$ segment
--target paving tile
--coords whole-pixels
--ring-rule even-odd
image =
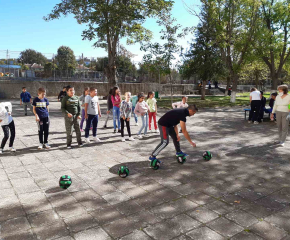
[[[98,224],[96,220],[89,214],[85,213],[85,214],[75,216],[71,218],[64,219],[64,221],[68,227],[71,233],[72,232],[77,232],[85,230],[89,228],[96,227],[98,226]]]
[[[32,193],[27,193],[19,195],[19,198],[22,204],[24,209],[27,214],[31,214],[34,213],[48,210],[52,209],[52,207],[50,203],[48,201],[45,194],[41,192],[30,192]]]
[[[38,227],[45,226],[53,224],[57,222],[62,222],[62,220],[54,210],[50,210],[46,211],[40,212],[34,214],[28,215],[28,220],[30,223],[32,227]]]
[[[95,218],[99,225],[102,225],[111,222],[120,218],[124,217],[124,215],[119,212],[116,207],[112,206],[101,209],[98,209],[89,213]]]
[[[216,232],[212,230],[207,227],[200,227],[202,228],[198,228],[191,231],[186,234],[188,236],[192,239],[197,240],[226,240],[226,238],[225,238]]]
[[[225,216],[226,218],[231,220],[244,227],[248,227],[258,222],[258,219],[252,215],[243,211],[244,210],[239,210],[230,213]]]
[[[144,208],[143,208],[134,201],[136,200],[128,200],[130,201],[123,202],[117,205],[116,204],[116,209],[121,213],[125,215],[130,215],[144,210]]]
[[[42,240],[51,239],[56,239],[64,236],[68,236],[69,234],[69,232],[66,226],[63,222],[60,222],[55,224],[48,226],[50,227],[45,226],[34,228],[33,229],[34,234],[36,234],[37,238],[38,239]]]
[[[142,231],[138,230],[136,230],[134,231],[128,235],[125,236],[120,239],[121,240],[137,240],[135,239],[142,240],[149,240],[153,239],[151,238]]]
[[[10,232],[12,233],[8,235],[10,236],[8,236],[0,239],[7,240],[35,240],[35,236],[33,234],[32,230],[26,230],[28,231],[24,231]]]
[[[230,239],[233,240],[262,240],[264,239],[250,232],[244,231],[242,232],[241,232],[236,235],[232,238]]]
[[[101,228],[91,228],[93,229],[88,229],[75,234],[74,236],[75,240],[90,240],[94,239],[99,240],[111,240],[111,237]]]
[[[212,197],[206,194],[199,192],[195,192],[197,193],[193,193],[187,196],[186,198],[191,201],[195,202],[200,205],[202,205],[210,203],[215,201],[216,200]]]
[[[290,208],[288,207],[287,209],[283,209],[282,211],[272,215],[269,216],[264,220],[275,225],[279,227],[280,228],[284,229],[285,231],[290,232]]]
[[[118,204],[119,203],[124,202],[129,200],[129,197],[122,192],[120,191],[116,191],[118,192],[111,193],[107,195],[102,196],[106,201],[112,205]]]
[[[211,221],[219,217],[219,215],[215,212],[206,208],[207,207],[199,207],[188,213],[186,213],[190,216],[194,218],[203,223],[206,223]]]
[[[31,228],[29,223],[26,217],[18,217],[20,218],[16,218],[8,220],[2,223],[1,224],[1,233],[2,237],[6,237],[10,235],[14,235],[16,231],[17,232],[21,232],[29,230]]]
[[[102,226],[104,230],[110,234],[113,238],[119,238],[124,236],[132,232],[133,232],[134,228],[131,226],[129,220],[125,218],[122,218],[111,222],[107,224]]]
[[[283,230],[278,228],[265,221],[263,221],[254,225],[249,228],[251,231],[265,239],[270,240],[276,239],[279,240],[286,236],[288,234]]]
[[[65,205],[55,208],[55,211],[61,216],[59,217],[66,218],[71,218],[75,216],[81,215],[86,213],[86,211],[82,205],[78,203],[74,203],[76,204]]]

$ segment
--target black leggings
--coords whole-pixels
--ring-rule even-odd
[[[176,152],[181,152],[180,146],[180,142],[178,141],[177,140],[177,135],[175,131],[174,127],[166,127],[159,125],[158,125],[160,132],[161,139],[161,143],[156,147],[152,154],[152,156],[156,156],[155,157],[169,144],[169,134],[173,140],[174,145],[176,150]]]
[[[45,117],[47,118],[40,118],[38,122],[37,121],[38,125],[39,137],[39,141],[41,144],[45,144],[48,143],[49,127],[50,124],[49,117]],[[44,134],[44,138],[43,140],[43,136]]]
[[[121,136],[124,137],[124,125],[125,125],[124,123],[126,122],[126,126],[128,133],[129,137],[131,137],[130,124],[130,119],[128,122],[126,118],[125,120],[122,118],[120,118],[121,126]]]
[[[4,149],[6,143],[9,138],[9,130],[10,128],[11,135],[9,145],[9,147],[12,147],[14,142],[15,136],[15,127],[13,119],[12,122],[8,125],[6,125],[2,126],[3,132],[4,132],[4,136],[2,140],[1,147],[1,149]]]
[[[249,121],[253,121],[251,122],[257,121],[257,120],[259,117],[261,105],[261,101],[259,100],[252,100],[251,103],[251,110],[249,116]]]

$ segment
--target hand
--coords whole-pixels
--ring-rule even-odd
[[[128,123],[130,120],[130,118],[127,118]]]
[[[0,120],[1,123],[3,121],[1,120]]]
[[[67,115],[70,119],[72,116],[72,114],[68,113]]]
[[[191,147],[196,147],[196,144],[193,142],[189,143],[193,146]]]
[[[100,112],[99,117],[102,117],[102,114]]]
[[[60,99],[57,100],[60,101]]]
[[[107,115],[108,114],[112,111],[108,110],[110,111],[107,111]]]
[[[88,115],[86,113],[85,115],[85,119],[88,119]]]
[[[127,118],[123,117],[123,121],[124,120]]]
[[[20,102],[20,105],[22,105],[22,102]]]
[[[8,115],[11,115],[11,112],[8,112]]]
[[[177,136],[177,140],[179,143],[180,139],[180,136],[178,134]]]
[[[81,119],[81,116],[76,117],[79,119]]]
[[[274,114],[272,112],[270,117],[271,121],[275,120],[274,119]]]
[[[36,115],[36,120],[37,122],[40,121],[39,117],[37,116]]]

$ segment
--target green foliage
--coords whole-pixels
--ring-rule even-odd
[[[43,65],[47,62],[47,59],[43,54],[32,49],[26,49],[26,50],[21,52],[18,61],[23,64],[33,64],[35,63]]]
[[[53,71],[57,69],[57,65],[53,63],[49,62],[44,65],[44,70],[46,77],[51,77],[53,73]]]
[[[74,53],[72,49],[66,46],[62,46],[58,48],[57,53],[56,60],[58,63],[58,67],[60,70],[64,70],[71,69],[69,70],[75,69],[77,64],[76,59]]]

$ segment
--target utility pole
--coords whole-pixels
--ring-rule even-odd
[[[6,56],[8,68],[8,72],[10,72],[9,65],[9,57],[8,52],[9,52],[7,48],[7,52]]]
[[[83,66],[82,79],[84,75],[84,61],[83,52],[82,54],[82,62]]]

